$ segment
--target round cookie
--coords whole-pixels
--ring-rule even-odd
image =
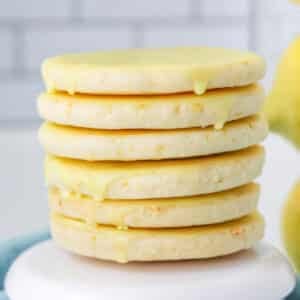
[[[51,91],[56,90],[67,91],[71,94],[77,93],[98,94],[162,94],[194,91],[198,94],[202,94],[207,89],[242,86],[256,82],[263,77],[265,70],[265,64],[263,59],[253,53],[220,48],[199,47],[191,48],[184,48],[138,49],[106,51],[76,54],[68,54],[46,59],[42,67],[42,74],[47,87]]]
[[[225,223],[203,226],[186,228],[166,229],[134,229],[120,230],[113,227],[102,225],[91,226],[77,220],[66,218],[60,215],[52,215],[51,220],[51,229],[53,239],[62,247],[70,251],[81,255],[100,259],[116,261],[120,263],[124,263],[132,261],[158,261],[196,259],[209,258],[227,255],[242,250],[250,248],[263,237],[264,229],[264,222],[262,216],[256,212],[241,219]]]
[[[45,166],[47,185],[50,187],[58,187],[63,190],[70,191],[90,196],[100,201],[104,199],[142,199],[186,196],[204,194],[216,192],[236,187],[253,181],[261,172],[264,161],[264,151],[262,147],[258,146],[254,146],[243,150],[217,155],[198,158],[172,160],[152,161],[120,162],[92,162],[62,158],[48,155]]]
[[[63,157],[92,161],[117,160],[121,161],[142,160],[157,160],[173,158],[183,158],[208,155],[238,150],[260,143],[266,136],[268,132],[268,127],[267,122],[263,116],[257,116],[228,123],[220,130],[216,130],[212,127],[204,128],[196,128],[176,130],[127,130],[115,131],[84,129],[80,128],[60,126],[52,123],[44,123],[39,132],[39,139],[47,153]]]
[[[132,200],[128,201],[120,200],[106,200],[101,202],[97,202],[89,197],[74,193],[64,193],[57,189],[53,188],[49,190],[49,202],[52,213],[60,214],[66,217],[77,219],[90,224],[100,224],[113,225],[118,227],[153,228],[184,227],[204,225],[220,223],[240,218],[255,211],[257,205],[259,194],[259,185],[252,183],[247,185],[226,191],[212,194],[189,197],[139,200]]]
[[[226,89],[209,91],[202,95],[197,95],[190,93],[185,94],[141,96],[131,96],[125,95],[121,96],[87,95],[69,95],[65,93],[43,93],[38,100],[38,107],[39,113],[42,118],[54,123],[79,127],[101,129],[168,129],[198,127],[206,127],[212,125],[216,127],[220,127],[226,122],[250,116],[256,114],[261,110],[265,96],[263,88],[258,85],[252,85],[250,86],[232,89]]]

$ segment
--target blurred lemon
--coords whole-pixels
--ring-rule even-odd
[[[300,180],[294,186],[288,197],[288,198],[284,206],[282,218],[282,233],[283,241],[285,245],[288,255],[292,261],[297,271],[300,272]]]
[[[271,130],[280,134],[289,140],[300,150],[300,36],[293,41],[284,54],[278,66],[272,89],[267,99],[265,109]],[[300,179],[292,189],[284,206],[282,218],[282,237],[288,254],[296,269],[300,272]]]
[[[265,109],[269,122],[271,130],[280,134],[289,139],[296,146],[300,149],[300,37],[297,37],[285,52],[281,61],[279,64],[272,89],[267,99]]]

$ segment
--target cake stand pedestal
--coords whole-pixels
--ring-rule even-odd
[[[292,270],[285,257],[269,244],[261,243],[256,248],[226,257],[199,261],[119,264],[111,262],[105,262],[76,256],[57,248],[51,240],[39,244],[28,250],[17,259],[9,271],[6,281],[6,292],[11,300],[123,300],[183,300],[216,299],[271,300],[282,299],[291,292],[295,284],[295,278]]]

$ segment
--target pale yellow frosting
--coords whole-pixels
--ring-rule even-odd
[[[49,91],[64,90],[72,94],[79,92],[95,94],[121,94],[168,93],[192,91],[198,94],[203,94],[207,89],[245,85],[256,82],[263,76],[265,68],[263,59],[252,53],[220,48],[198,47],[183,48],[138,49],[106,51],[76,54],[69,54],[47,59],[44,63],[42,69],[44,80]]]

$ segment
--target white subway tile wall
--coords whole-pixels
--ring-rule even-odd
[[[18,120],[22,121],[26,121],[37,120],[38,118],[35,107],[36,107],[36,99],[38,95],[43,89],[43,85],[41,81],[37,78],[17,78],[8,78],[0,79],[0,91],[1,103],[0,107],[1,113],[1,120],[5,122],[12,122],[17,123]],[[18,124],[13,124],[11,125],[18,126]],[[0,127],[1,129],[1,122]]]
[[[165,0],[161,1],[131,0],[111,0],[107,1],[91,0],[86,0],[82,2],[83,17],[88,20],[90,17],[105,18],[103,19],[112,18],[125,18],[136,19],[140,20],[144,18],[155,18],[162,17],[160,18],[179,17],[187,17],[189,14],[189,0]]]
[[[249,7],[249,3],[251,0],[250,1],[246,0],[219,0],[221,1],[202,0],[200,5],[199,8],[199,13],[208,16],[242,16],[246,17],[248,15]]]
[[[300,31],[300,8],[290,4],[288,0],[166,0],[162,1],[154,0],[109,0],[48,0],[44,1],[36,0],[0,0],[0,91],[1,95],[0,122],[33,121],[39,120],[35,110],[35,103],[36,95],[43,89],[39,72],[40,64],[44,58],[66,52],[83,51],[101,49],[187,45],[205,45],[230,47],[254,50],[266,57],[269,67],[265,82],[269,86],[272,79],[276,63],[282,52],[295,35]]]
[[[186,46],[191,45],[224,46],[232,48],[241,48],[248,49],[248,32],[246,26],[242,24],[238,27],[230,25],[222,27],[206,26],[199,26],[199,24],[192,24],[190,25],[178,26],[166,25],[168,26],[150,27],[145,27],[143,35],[143,45],[148,47],[165,46],[174,46],[179,45]]]
[[[70,52],[91,51],[99,49],[124,48],[132,47],[134,35],[129,26],[101,26],[98,29],[92,26],[81,27],[76,25],[71,27],[59,26],[55,28],[46,29],[46,34],[44,29],[37,29],[33,31],[26,32],[24,39],[25,63],[25,69],[37,73],[44,58]]]
[[[0,63],[0,72],[9,72],[13,67],[14,46],[14,35],[13,30],[12,30],[5,28],[1,28],[0,26],[0,58],[1,56]]]
[[[71,14],[72,0],[51,0],[47,1],[31,0],[22,1],[18,0],[1,0],[0,9],[0,17],[7,20],[14,19],[17,21],[28,20],[35,18],[41,19],[42,18],[61,18],[59,17],[65,18],[69,17]]]

